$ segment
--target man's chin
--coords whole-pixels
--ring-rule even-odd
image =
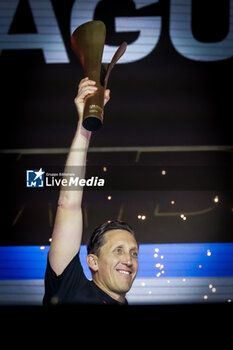
[[[125,293],[125,294],[131,289],[133,282],[131,281],[132,282],[121,284],[123,283],[119,283],[118,286],[118,292],[121,293]]]

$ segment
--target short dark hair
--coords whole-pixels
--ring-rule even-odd
[[[94,254],[98,256],[99,256],[100,252],[100,248],[105,244],[104,235],[107,231],[119,229],[129,231],[135,238],[135,234],[131,226],[127,223],[126,222],[117,220],[112,220],[114,221],[108,221],[98,226],[93,232],[88,242],[87,247],[87,253],[90,254]]]

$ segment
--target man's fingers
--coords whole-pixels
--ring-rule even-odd
[[[83,79],[80,82],[78,89],[78,96],[77,96],[79,100],[84,99],[88,94],[92,94],[96,92],[97,91],[96,82],[92,80],[91,80],[87,77]]]
[[[92,94],[96,92],[98,89],[97,87],[91,86],[87,86],[85,87],[84,87],[80,90],[78,96],[79,94],[79,97],[84,99],[88,94]]]
[[[79,91],[78,97],[81,99],[85,99],[85,98],[88,94],[92,94],[96,92],[98,89],[97,87],[93,86],[85,86],[87,87],[83,87],[83,89]],[[110,91],[111,90],[107,89],[104,94],[104,98],[106,104],[107,100],[108,102],[110,98]]]
[[[77,101],[84,102],[85,98],[89,95],[94,94],[97,90],[97,88],[91,87],[87,87],[83,89],[81,90],[83,91],[79,91],[77,98]]]
[[[96,82],[92,80],[91,80],[87,77],[81,80],[79,85],[79,89],[81,89],[86,86],[92,86],[96,85]]]
[[[108,90],[105,90],[105,99],[109,100],[110,98],[110,89],[106,89]]]
[[[88,79],[90,78],[86,77],[84,78],[79,82],[79,86],[83,84],[85,81],[90,80]]]
[[[110,91],[108,88],[106,91],[105,89],[104,100],[104,106],[110,99]]]
[[[81,101],[80,102],[85,99],[88,95],[93,94],[99,89],[95,86],[96,84],[96,82],[92,80],[91,80],[87,77],[80,81],[78,93],[77,100]],[[104,94],[104,105],[109,101],[110,97],[110,91],[111,90],[107,89]]]

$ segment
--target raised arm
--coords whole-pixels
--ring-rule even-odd
[[[82,210],[81,208],[83,192],[81,186],[78,190],[62,189],[60,192],[55,222],[52,236],[52,240],[49,253],[49,257],[50,265],[57,275],[61,274],[72,259],[77,253],[79,251],[81,242],[83,229],[82,216]],[[91,132],[84,129],[82,125],[84,105],[86,96],[96,92],[95,82],[94,82],[86,78],[80,82],[77,96],[74,101],[79,115],[79,120],[77,128],[68,156],[64,173],[69,172],[74,169],[78,172],[77,176],[85,177],[86,158],[91,136]],[[105,90],[105,105],[110,97],[110,90]]]

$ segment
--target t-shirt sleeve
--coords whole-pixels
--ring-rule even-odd
[[[87,280],[85,275],[80,261],[79,251],[70,262],[65,269],[61,275],[57,276],[50,265],[49,258],[47,260],[47,266],[45,274],[45,282],[44,280],[45,288],[45,292],[43,300],[43,305],[59,304],[65,302],[70,302],[75,293]]]

